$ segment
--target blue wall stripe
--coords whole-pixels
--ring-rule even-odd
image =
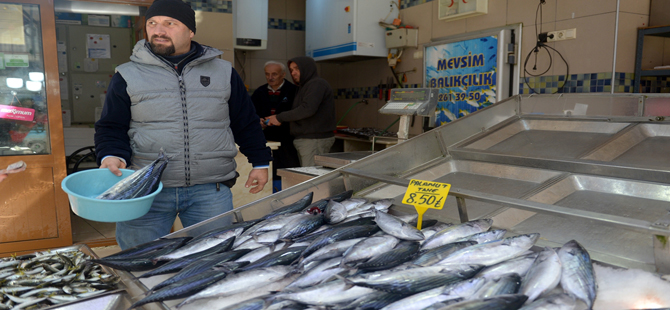
[[[351,42],[346,44],[315,50],[313,53],[313,57],[319,57],[336,54],[351,51],[355,51],[357,50],[357,46],[356,42]]]

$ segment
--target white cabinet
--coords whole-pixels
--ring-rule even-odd
[[[306,0],[306,55],[311,57],[318,61],[331,59],[348,60],[364,57],[387,57],[388,53],[385,44],[385,28],[379,25],[380,20],[390,24],[398,15],[398,7],[390,0]]]

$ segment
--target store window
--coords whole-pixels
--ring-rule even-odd
[[[51,153],[45,85],[45,76],[41,26],[39,5],[31,4],[15,4],[1,3],[0,8],[0,155],[14,155],[47,154]]]

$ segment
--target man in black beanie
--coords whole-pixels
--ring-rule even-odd
[[[101,118],[95,125],[95,147],[99,165],[120,176],[120,169],[132,165],[142,167],[155,160],[162,148],[170,159],[161,179],[163,190],[156,196],[149,212],[138,219],[116,223],[116,239],[123,250],[168,235],[177,214],[185,228],[233,209],[231,188],[237,176],[235,158],[237,151],[236,143],[254,167],[245,184],[253,194],[260,192],[268,180],[268,165],[272,158],[252,102],[240,77],[229,62],[219,59],[222,51],[191,41],[196,31],[195,13],[189,5],[179,0],[156,0],[146,12],[146,31],[148,39],[139,41],[135,46],[129,62],[119,66],[109,85]]]
[[[186,53],[190,50],[191,40],[196,31],[195,13],[189,5],[180,0],[156,0],[146,12],[146,30],[150,45],[155,55],[166,56],[181,55]],[[181,31],[174,21],[174,19],[190,30],[190,32]],[[165,23],[165,34],[156,31],[159,23]]]

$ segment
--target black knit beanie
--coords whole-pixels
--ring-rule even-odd
[[[157,0],[146,10],[146,19],[156,16],[165,16],[173,18],[179,21],[189,28],[194,34],[196,31],[195,12],[189,5],[181,0]]]

